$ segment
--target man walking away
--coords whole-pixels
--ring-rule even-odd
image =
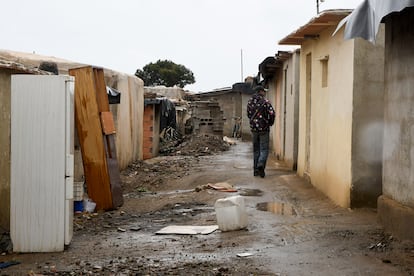
[[[270,127],[274,124],[275,116],[275,112],[269,100],[265,98],[266,91],[263,86],[259,85],[254,88],[255,93],[249,100],[247,106],[247,115],[249,119],[253,142],[254,172],[254,176],[265,177],[265,169],[269,151],[269,135]]]

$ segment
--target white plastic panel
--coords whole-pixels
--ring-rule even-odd
[[[72,154],[66,154],[65,174],[68,177],[72,177],[74,174],[74,155]]]
[[[62,251],[64,247],[66,202],[65,197],[65,170],[66,156],[65,152],[66,114],[65,109],[66,95],[65,76],[12,75],[11,108],[11,209],[10,233],[13,244],[13,251],[18,252],[47,252]]]
[[[74,194],[74,178],[72,177],[66,177],[65,182],[65,199],[73,200]]]
[[[65,181],[66,190],[65,203],[65,209],[64,224],[65,222],[64,231],[64,241],[65,245],[69,245],[71,241],[73,236],[73,219],[74,205],[73,200],[74,182],[74,178],[72,177],[67,177]]]
[[[69,154],[74,155],[74,124],[75,126],[74,117],[74,77],[67,77],[67,79],[65,83],[66,87],[66,142],[66,153]],[[73,173],[69,175],[73,175]]]

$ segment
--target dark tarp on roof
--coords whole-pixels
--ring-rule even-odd
[[[237,83],[233,84],[232,89],[232,91],[237,92],[239,92],[249,94],[253,94],[254,92],[250,83],[240,82],[241,83]]]
[[[259,64],[259,71],[265,80],[271,79],[276,73],[277,70],[281,68],[282,68],[283,64],[280,60],[276,59],[276,57],[271,56],[266,58]]]
[[[164,129],[170,127],[174,129],[177,129],[176,120],[176,111],[175,106],[173,102],[165,98],[161,100],[161,105],[160,132]]]
[[[345,24],[346,24],[344,32],[344,39],[350,39],[358,37],[362,38],[371,42],[374,42],[381,22],[384,17],[391,13],[400,11],[408,7],[414,6],[414,0],[364,0],[351,14],[339,22],[334,34]]]

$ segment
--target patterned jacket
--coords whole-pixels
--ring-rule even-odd
[[[270,127],[274,124],[275,116],[275,112],[269,100],[268,100],[263,96],[257,93],[249,99],[247,106],[247,115],[249,119],[251,131],[254,132],[269,131]]]

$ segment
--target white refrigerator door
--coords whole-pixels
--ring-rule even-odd
[[[71,77],[66,80],[66,122],[65,145],[66,153],[65,176],[65,214],[64,218],[65,228],[65,237],[64,235],[65,244],[68,245],[72,239],[73,235],[73,192],[74,186],[73,188],[74,177],[73,179],[74,171],[74,79],[75,78]]]
[[[67,76],[37,75],[13,75],[11,83],[11,182],[10,186],[11,194],[10,232],[14,252],[48,252],[63,251],[65,240],[65,215],[66,191],[69,187],[66,183],[66,105],[66,84]]]

